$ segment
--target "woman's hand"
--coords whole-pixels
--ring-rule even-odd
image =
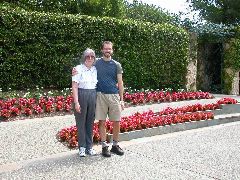
[[[81,112],[81,108],[79,103],[75,103],[75,108],[76,112],[80,113]]]

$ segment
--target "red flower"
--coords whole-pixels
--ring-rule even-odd
[[[13,116],[17,116],[21,114],[21,111],[16,107],[12,107],[11,109],[11,113]]]
[[[53,105],[53,101],[51,99],[46,102],[45,103],[45,111],[48,112],[53,112],[54,110]]]
[[[24,111],[25,115],[29,116],[32,115],[32,112],[30,108],[25,108]]]
[[[9,118],[11,115],[11,111],[7,109],[2,109],[0,112],[1,116],[5,118]]]
[[[68,145],[70,148],[74,148],[78,146],[78,142],[76,137],[75,136],[71,137],[68,141]]]
[[[58,111],[62,111],[63,109],[63,105],[64,105],[62,101],[57,101],[56,106],[56,110]]]
[[[43,112],[43,110],[40,105],[37,105],[33,106],[33,109],[34,113],[39,114]]]
[[[218,101],[216,102],[219,104],[234,104],[238,103],[238,101],[232,98],[223,98]]]

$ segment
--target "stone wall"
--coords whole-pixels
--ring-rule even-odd
[[[210,88],[212,81],[212,77],[210,73],[209,74],[210,65],[210,61],[209,63],[208,58],[210,55],[210,50],[211,48],[209,44],[198,44],[198,55],[197,60],[198,58],[197,71],[197,87],[199,90],[208,91],[210,90]]]
[[[189,57],[188,72],[186,77],[187,81],[186,88],[189,91],[194,91],[199,90],[206,91],[214,93],[222,93],[236,95],[240,95],[240,72],[236,72],[229,68],[224,68],[226,62],[222,55],[232,46],[228,43],[214,43],[208,42],[198,43],[197,36],[194,34],[190,34]]]
[[[239,95],[240,94],[239,89],[239,72],[235,73],[235,75],[233,79],[232,88],[231,92],[230,93],[234,95]]]
[[[188,70],[186,78],[187,80],[186,89],[189,91],[196,91],[197,89],[196,85],[197,73],[197,35],[195,34],[190,34],[190,38],[189,53],[189,63],[187,68]]]
[[[226,72],[233,78],[231,84],[231,88],[229,92],[229,94],[234,95],[238,95],[240,94],[239,91],[239,72],[232,71],[231,69],[227,69]]]
[[[229,68],[225,68],[224,71],[225,75],[224,76],[224,87],[225,93],[235,95],[239,95],[240,93],[240,72],[228,67]],[[227,53],[231,48],[231,41],[224,43],[224,52]],[[225,59],[225,64],[226,62],[229,59]]]

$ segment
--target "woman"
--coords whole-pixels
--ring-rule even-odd
[[[75,115],[76,124],[78,131],[78,141],[79,153],[80,157],[85,157],[86,154],[91,155],[95,155],[96,153],[92,146],[93,142],[92,140],[93,130],[93,126],[95,117],[96,97],[97,72],[96,68],[93,65],[95,61],[96,56],[94,50],[87,48],[83,53],[82,60],[82,64],[77,66],[76,69],[79,73],[72,77],[72,88],[75,107],[74,115]]]

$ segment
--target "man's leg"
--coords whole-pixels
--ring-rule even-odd
[[[119,147],[118,143],[119,139],[120,128],[121,114],[122,109],[120,103],[119,99],[120,99],[119,95],[117,94],[113,94],[109,95],[109,97],[111,104],[109,107],[109,118],[113,123],[113,145],[111,151],[112,152],[118,155],[122,155],[124,154],[123,150]]]
[[[108,149],[108,143],[106,141],[106,128],[105,124],[107,116],[108,106],[107,101],[105,96],[106,95],[99,92],[97,93],[96,110],[96,120],[99,120],[99,132],[101,141],[102,149],[102,155],[105,157],[110,157],[111,155],[109,150]]]
[[[109,146],[106,140],[106,129],[105,122],[107,121],[103,120],[99,120],[99,130],[101,142],[102,148],[102,155],[105,157],[111,157],[111,154],[109,150],[108,151],[108,146]]]
[[[119,155],[123,155],[124,153],[124,152],[120,147],[118,144],[119,139],[120,127],[120,121],[113,121],[113,145],[111,151],[111,152],[116,154]]]
[[[100,138],[102,142],[105,142],[106,140],[106,129],[105,122],[107,121],[103,120],[99,120],[99,128]]]
[[[118,121],[113,121],[113,140],[117,142],[119,141],[120,126],[120,122]]]

